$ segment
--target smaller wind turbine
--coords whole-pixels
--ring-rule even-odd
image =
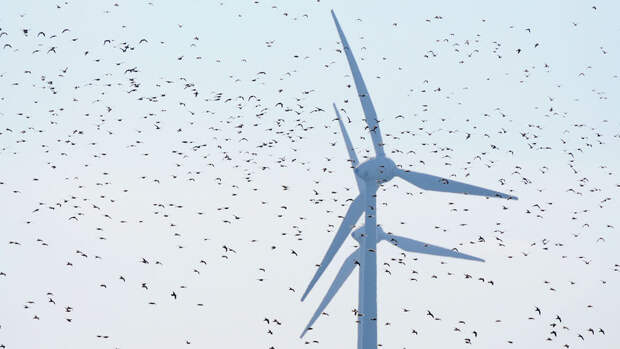
[[[301,335],[303,337],[327,306],[357,265],[359,270],[358,343],[358,349],[377,349],[377,282],[376,249],[377,243],[385,240],[405,251],[440,256],[479,261],[485,260],[467,254],[408,238],[385,233],[381,227],[377,225],[376,210],[376,193],[380,185],[398,177],[422,189],[426,190],[511,199],[517,199],[517,197],[487,189],[423,173],[403,170],[397,167],[385,154],[379,125],[375,110],[352,52],[333,10],[332,15],[346,55],[365,116],[365,120],[371,136],[376,156],[360,164],[337,108],[333,105],[344,139],[360,193],[351,203],[335,236],[315,274],[302,297],[303,302],[327,267],[359,218],[365,211],[365,222],[364,226],[352,232],[352,237],[359,242],[359,247],[346,259],[319,306]]]

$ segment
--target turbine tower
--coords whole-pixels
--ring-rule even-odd
[[[385,233],[377,223],[376,193],[380,185],[398,177],[422,189],[426,190],[511,199],[518,197],[424,173],[399,169],[391,159],[387,157],[383,149],[383,142],[376,113],[358,66],[345,36],[333,10],[331,12],[350,68],[365,116],[365,120],[372,140],[375,156],[360,164],[337,108],[333,105],[345,142],[360,194],[351,203],[335,236],[315,274],[300,300],[304,301],[343,243],[364,211],[365,221],[364,226],[352,232],[352,237],[359,242],[359,247],[346,259],[319,306],[301,335],[302,338],[324,310],[357,265],[359,269],[359,303],[357,311],[358,321],[358,349],[377,349],[377,281],[376,248],[378,243],[384,240],[389,242],[405,251],[433,255],[479,261],[485,260],[467,254],[408,238]]]

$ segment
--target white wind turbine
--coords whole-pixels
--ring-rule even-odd
[[[375,110],[353,54],[333,10],[331,12],[345,53],[349,64],[371,137],[376,156],[360,164],[335,104],[334,108],[345,142],[360,193],[351,203],[335,236],[315,274],[302,297],[303,301],[321,276],[362,214],[366,213],[364,226],[352,232],[352,237],[359,242],[359,247],[346,259],[319,306],[301,335],[303,337],[326,307],[352,272],[355,266],[359,265],[359,303],[357,311],[358,319],[358,349],[377,349],[377,281],[376,248],[378,242],[385,240],[405,251],[479,261],[485,260],[453,250],[429,244],[408,238],[385,233],[381,227],[377,226],[376,193],[380,185],[398,177],[422,189],[426,190],[511,199],[517,199],[517,197],[487,189],[427,174],[399,169],[392,160],[387,157],[383,150],[382,138]]]

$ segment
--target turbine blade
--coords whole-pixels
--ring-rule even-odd
[[[341,132],[342,132],[349,156],[349,159],[351,162],[352,167],[357,167],[359,163],[358,159],[346,129],[339,112],[335,103],[333,103],[333,106],[340,126]]]
[[[359,161],[356,154],[349,136],[336,105],[334,102],[333,105],[339,124],[341,131],[343,135],[346,147],[349,155],[349,159],[351,163],[351,167],[354,169],[359,165]],[[362,184],[359,179],[353,170],[360,194],[362,192],[363,188]]]
[[[332,9],[331,13],[337,29],[347,59],[351,70],[357,91],[364,112],[367,125],[373,142],[373,146],[377,157],[384,157],[383,143],[376,112],[356,61],[354,57],[344,33],[341,28],[337,18],[333,10]]]
[[[459,252],[452,249],[445,248],[420,241],[400,236],[385,233],[381,227],[377,228],[379,235],[378,240],[385,240],[405,251],[425,254],[455,258],[477,261],[484,262],[484,259]]]
[[[354,263],[358,260],[359,250],[356,250],[346,259],[319,306],[313,315],[308,324],[300,336],[301,339],[312,326],[317,319],[323,312],[334,296],[339,290],[343,284],[348,278],[351,274],[356,264]]]
[[[351,204],[335,236],[315,274],[308,286],[301,299],[303,302],[308,294],[316,283],[348,236],[352,228],[362,214],[364,205],[363,202],[363,198],[360,194]]]
[[[395,175],[414,185],[422,189],[427,190],[443,192],[458,193],[481,196],[494,197],[517,200],[519,199],[515,196],[514,196],[484,188],[456,181],[450,180],[440,177],[422,173],[411,171],[398,170]]]

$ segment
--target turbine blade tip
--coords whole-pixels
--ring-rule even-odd
[[[339,27],[339,23],[336,15],[334,10],[332,8],[331,13],[332,17],[337,27]]]
[[[310,292],[312,288],[313,287],[308,287],[304,293],[303,294],[301,299],[302,299],[303,302],[306,299]]]

